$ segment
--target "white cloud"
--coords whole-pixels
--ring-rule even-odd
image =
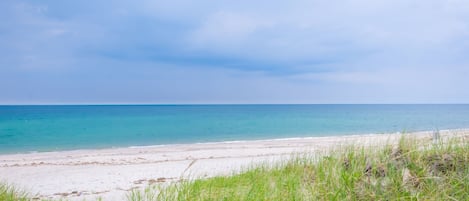
[[[231,46],[244,45],[247,39],[251,39],[253,33],[262,29],[265,29],[273,26],[273,22],[263,19],[256,18],[255,16],[251,16],[239,13],[221,12],[217,12],[207,17],[207,19],[203,21],[200,27],[198,28],[190,35],[190,39],[193,44],[198,47],[203,47],[207,45],[217,48],[230,48]]]
[[[207,18],[196,18],[195,23],[199,25],[194,31],[189,33],[189,38],[196,49],[239,56],[253,60],[283,61],[316,59],[345,60],[367,59],[377,53],[383,53],[392,55],[396,58],[408,55],[419,54],[438,51],[442,49],[455,49],[462,48],[458,43],[469,40],[469,3],[461,1],[443,1],[439,0],[423,1],[364,1],[300,1],[284,3],[272,2],[275,6],[266,6],[259,10],[256,6],[236,7],[222,7],[214,13],[209,13]]]

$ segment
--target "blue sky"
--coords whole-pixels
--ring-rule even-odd
[[[126,1],[41,1],[1,0],[0,6],[0,104],[14,104],[135,103],[389,103],[469,103],[469,1],[463,0],[338,0],[322,1],[316,0],[294,1],[160,1],[156,0]]]

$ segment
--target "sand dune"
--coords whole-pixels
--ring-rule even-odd
[[[37,198],[65,198],[71,200],[94,200],[99,196],[106,200],[125,200],[125,196],[131,189],[142,189],[149,184],[175,182],[185,179],[201,178],[234,173],[255,164],[284,160],[297,154],[306,153],[318,156],[325,154],[335,148],[352,144],[370,146],[379,146],[384,144],[397,142],[401,134],[388,134],[300,138],[248,141],[156,146],[92,150],[83,150],[37,153],[0,155],[0,180],[13,184],[30,192]],[[469,135],[469,129],[439,131],[443,139],[456,135]],[[417,132],[409,134],[425,140],[432,141],[432,132]]]

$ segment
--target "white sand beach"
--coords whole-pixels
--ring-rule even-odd
[[[131,189],[142,189],[149,184],[177,182],[182,179],[201,178],[231,174],[255,164],[277,161],[291,157],[299,153],[304,153],[320,155],[340,146],[354,145],[379,146],[388,143],[396,143],[402,134],[395,133],[393,134],[378,134],[346,136],[300,138],[249,141],[171,145],[124,148],[93,150],[82,150],[21,154],[0,155],[0,181],[6,182],[29,192],[36,198],[64,198],[70,200],[94,200],[99,197],[105,200],[125,200],[125,196]],[[441,139],[446,139],[451,136],[469,136],[469,129],[457,129],[440,131]],[[432,132],[417,132],[408,134],[424,140],[432,141]]]

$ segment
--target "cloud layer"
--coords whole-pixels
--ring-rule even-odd
[[[466,78],[469,73],[469,2],[461,0],[421,0],[411,1],[399,0],[303,1],[283,2],[261,1],[141,1],[137,2],[100,0],[87,3],[76,1],[7,1],[0,2],[0,26],[0,103],[8,104],[37,103],[428,103],[469,102],[469,82]]]

